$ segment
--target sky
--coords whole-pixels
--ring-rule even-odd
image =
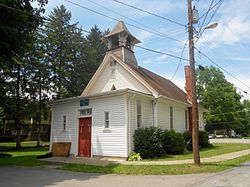
[[[133,6],[151,12],[166,19],[160,18],[124,5],[113,0],[70,0],[71,2],[64,0],[50,0],[45,9],[45,16],[49,15],[54,8],[62,4],[72,13],[72,23],[78,22],[78,26],[82,26],[83,29],[88,30],[96,24],[102,30],[113,29],[117,22],[116,20],[123,20],[130,32],[141,41],[140,46],[180,57],[183,51],[182,58],[188,59],[188,45],[186,45],[188,34],[185,26],[188,22],[187,13],[187,0],[132,0],[120,1]],[[219,69],[225,74],[227,80],[235,85],[239,93],[246,99],[250,99],[250,4],[250,0],[223,0],[221,6],[217,5],[206,16],[200,17],[207,12],[212,1],[212,6],[221,0],[193,0],[193,3],[198,11],[200,18],[198,23],[194,25],[195,30],[199,31],[201,26],[205,27],[210,22],[217,22],[218,26],[213,29],[205,29],[200,37],[196,34],[194,39],[195,47],[223,69]],[[188,64],[188,61],[182,60],[168,56],[151,52],[135,47],[134,51],[139,65],[148,69],[166,78],[171,80],[183,90],[185,85],[184,66]],[[212,65],[217,66],[205,57],[196,51],[195,54],[195,61],[196,65],[208,66]],[[102,14],[100,15],[83,8],[83,6]],[[79,4],[81,7],[75,5],[70,2]],[[180,23],[180,25],[172,22],[168,20]],[[203,23],[204,18],[206,18],[205,22]]]

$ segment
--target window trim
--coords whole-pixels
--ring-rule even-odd
[[[173,127],[173,117],[174,113],[173,108],[172,106],[169,107],[170,111],[169,115],[170,119],[170,130],[171,130],[175,129]]]
[[[66,131],[67,118],[66,115],[63,115],[63,131]]]
[[[110,112],[109,111],[105,111],[104,114],[104,129],[110,129]]]
[[[188,128],[188,112],[189,111],[185,110],[185,129],[187,132]]]
[[[141,100],[137,100],[136,103],[136,108],[137,114],[136,112],[137,116],[137,128],[140,128],[142,125],[142,109]]]

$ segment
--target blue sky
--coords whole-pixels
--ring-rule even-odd
[[[213,17],[212,22],[216,21],[219,25],[216,29],[205,30],[201,37],[196,44],[197,48],[218,64],[240,80],[240,82],[228,74],[224,72],[226,79],[234,84],[245,98],[250,99],[250,4],[250,0],[224,0],[221,6]],[[188,36],[186,28],[170,22],[139,11],[115,2],[111,0],[71,0],[71,1],[117,19],[144,29],[142,30],[127,24],[127,26],[131,33],[141,41],[140,46],[171,54],[181,57],[181,53]],[[184,75],[184,66],[189,62],[185,61],[181,61],[180,65],[174,78],[173,75],[177,68],[179,60],[163,55],[153,53],[135,47],[135,52],[139,65],[144,67],[156,73],[169,79],[173,77],[173,82],[183,89],[185,84]],[[120,1],[154,13],[185,25],[187,24],[187,0],[130,0]],[[46,16],[52,11],[54,7],[64,4],[67,9],[72,12],[72,23],[79,22],[79,26],[83,26],[83,29],[88,30],[96,24],[100,28],[104,30],[108,29],[112,30],[116,23],[116,21],[94,13],[79,7],[63,0],[50,0],[46,7]],[[194,0],[193,3],[201,16],[207,11],[212,0]],[[195,53],[196,63],[205,66],[214,65],[201,54]],[[208,15],[205,24],[210,19],[216,8],[213,8]],[[183,58],[188,58],[188,47],[186,46],[183,54]],[[202,24],[203,19],[201,19],[199,24],[195,25],[198,31],[198,25]],[[169,37],[179,40],[179,42],[168,38]],[[115,13],[107,10],[107,8],[117,12]],[[245,95],[242,90],[246,91],[249,93]],[[92,2],[102,5],[103,7],[97,5]],[[220,0],[214,0],[214,4]],[[151,32],[146,31],[151,30]]]

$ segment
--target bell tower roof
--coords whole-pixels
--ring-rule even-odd
[[[104,38],[107,39],[111,37],[120,33],[125,33],[131,37],[133,41],[133,45],[134,44],[140,43],[140,41],[130,33],[123,21],[119,21],[109,34],[108,33],[105,37],[104,35]]]
[[[105,36],[104,37],[107,43],[108,51],[114,54],[124,61],[126,63],[134,66],[137,67],[137,61],[135,57],[133,49],[134,49],[135,44],[140,43],[140,41],[135,37],[131,34],[125,25],[123,21],[119,21],[111,32]]]

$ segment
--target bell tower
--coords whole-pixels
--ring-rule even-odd
[[[123,21],[119,21],[112,31],[104,37],[108,44],[108,52],[112,52],[124,62],[130,65],[137,67],[137,61],[134,55],[134,53],[133,49],[135,44],[140,43],[140,41],[131,34],[128,30]]]

